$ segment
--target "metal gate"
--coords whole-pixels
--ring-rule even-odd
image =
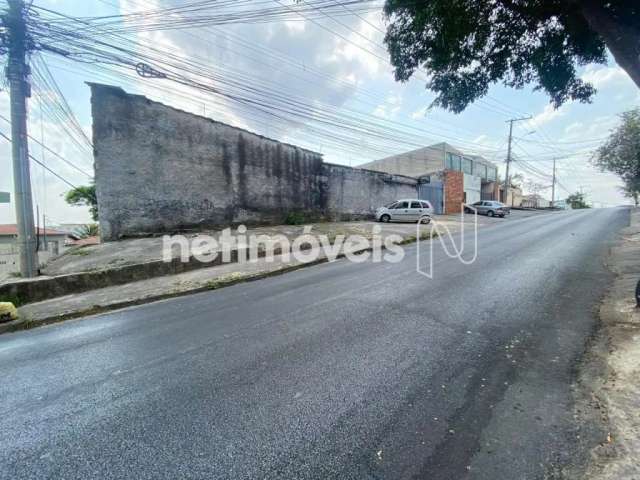
[[[444,210],[444,187],[442,181],[432,181],[428,183],[422,183],[418,185],[418,193],[419,199],[426,200],[430,202],[434,209],[434,214],[443,214]]]

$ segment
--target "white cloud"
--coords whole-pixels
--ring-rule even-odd
[[[543,111],[536,115],[528,122],[527,122],[530,128],[538,128],[544,125],[549,123],[565,114],[566,104],[556,109],[552,104],[548,104],[544,107]]]
[[[304,32],[306,28],[306,22],[302,21],[285,21],[284,23],[290,33],[295,34]]]
[[[411,118],[415,120],[420,119],[425,117],[428,110],[428,107],[425,106],[411,113]]]
[[[581,75],[581,79],[594,85],[598,90],[609,86],[625,84],[631,82],[630,78],[624,70],[618,66],[589,65],[585,69],[584,73]]]
[[[579,133],[584,128],[584,124],[581,122],[574,122],[566,127],[564,131],[566,134]]]

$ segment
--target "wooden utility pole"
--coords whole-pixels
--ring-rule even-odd
[[[20,267],[21,277],[33,277],[37,275],[38,262],[36,248],[37,241],[35,232],[32,199],[27,134],[27,99],[30,95],[30,87],[28,83],[29,68],[26,63],[27,45],[27,29],[25,19],[24,0],[8,0],[9,9],[5,17],[5,23],[8,33],[8,58],[7,75],[10,91],[12,154],[14,186]]]
[[[518,121],[522,121],[531,119],[533,117],[529,116],[527,117],[517,118],[506,121],[509,123],[508,150],[506,162],[506,170],[504,184],[504,196],[502,200],[505,204],[507,203],[509,187],[510,186],[509,175],[510,164],[512,159],[512,144],[513,128],[513,124]]]
[[[553,177],[552,184],[551,207],[553,208],[555,205],[555,195],[556,175],[556,159],[554,156],[553,161]]]

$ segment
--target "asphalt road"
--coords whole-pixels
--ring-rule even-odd
[[[354,479],[529,479],[557,475],[564,466],[584,460],[583,446],[602,439],[574,424],[572,383],[577,363],[595,323],[594,308],[611,278],[602,264],[609,239],[628,222],[628,210],[610,209],[508,218],[479,231],[478,260],[468,266],[446,256],[436,244],[433,280],[415,273],[416,245],[407,247],[406,260],[396,264],[350,263],[343,260],[259,281],[0,337],[0,478],[61,478]]]

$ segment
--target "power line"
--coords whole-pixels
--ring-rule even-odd
[[[70,161],[66,159],[46,145],[32,136],[27,134],[28,138],[33,141],[64,162],[76,170],[85,175],[91,179],[94,177]],[[1,114],[0,113],[0,119],[11,125],[11,121]]]
[[[292,116],[296,115],[298,116],[303,115],[299,120],[309,120],[324,123],[328,126],[341,128],[341,134],[332,133],[333,137],[343,135],[345,116],[336,117],[334,113],[330,114],[333,116],[327,124],[329,118],[323,119],[327,115],[328,111],[318,111],[318,107],[311,110],[305,105],[299,101],[295,101],[291,99],[284,99],[279,93],[271,91],[267,95],[260,93],[261,100],[258,102],[252,99],[226,93],[218,88],[213,89],[208,85],[204,86],[201,82],[195,82],[191,79],[185,78],[183,74],[174,70],[175,73],[167,75],[167,77],[180,83],[212,93],[224,96],[230,100],[243,103],[249,106],[252,106],[262,113],[273,116],[273,109]],[[407,136],[407,132],[398,130],[394,126],[394,129],[385,128],[384,135],[382,132],[373,134],[379,139],[398,141],[404,145],[408,143],[421,148],[424,144],[424,136],[418,141],[412,141]],[[369,119],[367,123],[358,118],[358,123],[347,127],[356,134],[371,136],[374,131],[369,129],[373,125]],[[252,87],[248,87],[246,83],[240,84],[234,83],[230,83],[227,78],[218,75],[215,80],[225,83],[236,88],[240,85],[244,85],[241,89],[252,93],[260,91]],[[107,57],[120,63],[131,65],[134,61],[123,58],[121,54],[133,51],[129,48],[125,50],[123,47],[116,47],[120,54],[115,59],[111,54]],[[153,61],[158,61],[166,63],[166,58],[174,58],[183,62],[188,60],[178,58],[165,51],[159,51],[164,59],[160,60],[155,56],[147,58]],[[180,72],[185,70],[189,71],[189,66],[181,63],[180,68]],[[100,47],[104,46],[108,48],[111,45],[101,41],[97,41]],[[280,106],[275,105],[273,100],[285,104]],[[396,123],[384,119],[383,123],[390,124]],[[198,71],[197,74],[203,76],[203,71]],[[395,153],[398,149],[393,149],[389,153]],[[334,122],[339,118],[342,124]],[[376,119],[376,123],[380,123],[381,119]],[[397,135],[405,137],[401,140]],[[437,134],[441,137],[446,137],[445,135]],[[99,53],[95,48],[94,52]],[[155,52],[157,48],[151,50]],[[194,63],[189,60],[189,64]],[[395,136],[390,136],[391,132]],[[309,116],[310,112],[314,114]],[[287,120],[282,118],[278,116],[282,120]],[[457,142],[461,139],[455,139]],[[100,54],[105,55],[106,52]],[[265,100],[269,97],[269,101]]]
[[[68,185],[72,188],[77,188],[75,185],[51,169],[43,163],[29,153],[28,157],[32,160],[37,163],[53,175]],[[6,135],[0,131],[0,135],[11,144],[12,142],[10,138]]]

